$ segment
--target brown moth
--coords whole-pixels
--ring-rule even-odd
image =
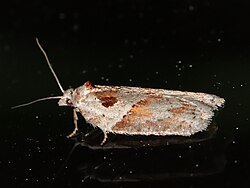
[[[117,86],[109,86],[93,85],[88,81],[83,85],[75,89],[64,90],[61,85],[53,69],[45,52],[36,38],[37,44],[45,57],[48,65],[57,82],[58,85],[63,94],[62,96],[48,97],[40,99],[24,104],[13,107],[14,108],[28,105],[40,101],[50,99],[60,99],[58,103],[61,106],[69,106],[73,107],[73,115],[75,127],[73,131],[68,137],[75,136],[78,130],[77,119],[78,121],[77,113],[80,113],[88,123],[101,129],[104,135],[104,137],[101,144],[104,144],[107,138],[107,133],[134,135],[174,135],[189,136],[206,129],[210,123],[215,111],[224,104],[225,100],[215,95],[203,93],[157,89],[135,87]]]

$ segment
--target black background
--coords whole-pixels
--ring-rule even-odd
[[[158,186],[209,187],[218,185],[222,187],[247,186],[250,175],[249,150],[249,111],[250,31],[250,3],[246,1],[200,1],[196,0],[174,1],[133,0],[53,1],[17,1],[4,2],[0,9],[0,50],[1,100],[0,104],[1,116],[1,134],[0,183],[20,187],[32,186],[41,187],[55,186],[72,187],[100,186],[127,187],[143,185],[147,187]],[[122,85],[207,92],[226,98],[226,107],[217,115],[218,134],[212,143],[206,142],[193,146],[181,144],[177,147],[167,146],[125,151],[94,151],[81,147],[74,151],[66,170],[56,175],[74,144],[72,140],[64,138],[73,128],[71,108],[58,108],[55,101],[49,101],[10,111],[12,106],[46,96],[60,95],[60,91],[53,78],[35,42],[37,36],[47,52],[64,89],[78,87],[88,80],[96,84],[111,85]],[[139,175],[149,170],[153,175],[160,171],[169,175],[159,179],[145,176],[143,181],[136,183],[112,183],[112,179],[108,175],[110,171],[114,172],[113,176],[119,176],[125,171],[136,174],[130,165],[133,158],[146,163],[140,166]],[[93,171],[92,161],[96,159],[100,163],[119,160],[127,161],[123,168],[115,163],[110,162],[110,169],[103,167],[101,172]],[[207,168],[206,159],[213,160],[222,167],[216,172]],[[178,173],[170,173],[166,160],[173,165],[177,165]],[[107,174],[109,182],[104,183],[96,181],[100,175]],[[85,169],[84,165],[88,167],[84,172],[75,170]],[[191,165],[194,172],[187,171]],[[80,122],[87,127],[82,117]]]

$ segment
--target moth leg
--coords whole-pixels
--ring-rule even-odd
[[[108,137],[107,136],[106,130],[105,132],[103,129],[101,129],[103,133],[104,136],[102,141],[100,145],[103,145],[106,141]]]
[[[76,109],[74,107],[73,111],[73,115],[74,123],[75,127],[72,133],[67,136],[67,138],[69,138],[76,135],[77,130],[78,132],[78,127],[77,122],[78,118]]]

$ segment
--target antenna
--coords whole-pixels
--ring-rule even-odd
[[[53,69],[51,64],[45,51],[40,44],[38,38],[36,38],[36,41],[38,46],[42,52],[45,57],[47,63],[56,81],[59,87],[62,92],[63,93],[64,93],[64,89],[62,87],[56,74]]]
[[[63,97],[61,96],[54,96],[52,97],[47,97],[35,100],[24,104],[19,105],[12,107],[11,108],[11,109],[15,109],[21,107],[30,105],[34,103],[36,103],[40,101],[48,100],[53,99],[60,99]]]

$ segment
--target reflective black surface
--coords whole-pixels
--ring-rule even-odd
[[[129,187],[139,186],[150,187],[212,187],[219,186],[223,187],[248,186],[250,162],[249,94],[250,68],[250,45],[249,29],[247,21],[249,17],[249,2],[205,1],[200,2],[192,1],[123,1],[90,1],[83,4],[60,2],[60,4],[43,1],[36,1],[32,3],[22,3],[18,1],[9,2],[1,8],[0,27],[0,69],[1,99],[0,106],[1,128],[0,183],[16,187]],[[110,85],[122,85],[207,92],[224,97],[226,101],[225,107],[217,113],[213,122],[207,131],[189,138],[175,137],[154,137],[110,135],[106,145],[102,147],[98,144],[103,136],[98,129],[94,130],[84,122],[84,118],[80,117],[79,124],[83,133],[73,139],[65,138],[73,129],[72,108],[57,107],[57,101],[49,101],[10,111],[10,107],[42,97],[61,94],[59,89],[43,58],[35,42],[35,37],[39,37],[40,41],[46,50],[64,89],[78,87],[88,80],[95,84]]]

